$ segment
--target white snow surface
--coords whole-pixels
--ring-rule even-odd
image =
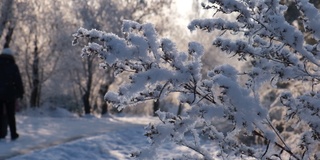
[[[17,140],[11,142],[9,134],[5,139],[0,141],[0,159],[19,160],[74,160],[96,160],[105,159],[112,160],[133,159],[130,154],[139,152],[141,149],[151,146],[144,134],[144,127],[150,123],[159,123],[158,118],[152,117],[116,117],[112,116],[104,117],[97,117],[93,116],[79,117],[59,108],[50,108],[48,109],[31,110],[16,114],[17,125],[17,129],[20,136]],[[183,153],[190,153],[190,150],[167,143],[157,151],[158,159],[171,159],[176,157],[183,158]]]

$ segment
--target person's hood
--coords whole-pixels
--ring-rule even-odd
[[[13,55],[16,53],[14,52],[9,48],[4,48],[1,53],[2,54],[9,55]]]
[[[4,54],[0,54],[0,67],[2,65],[6,65],[11,63],[15,63],[14,57],[11,55]]]

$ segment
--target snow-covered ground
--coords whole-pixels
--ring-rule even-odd
[[[0,159],[21,160],[64,160],[73,159],[78,160],[85,159],[95,160],[104,159],[113,160],[132,159],[129,155],[151,145],[144,135],[144,128],[149,122],[158,123],[157,119],[153,117],[102,117],[100,118],[92,116],[84,117],[77,117],[61,109],[53,108],[49,109],[30,111],[17,114],[17,127],[20,138],[15,141],[11,141],[8,135],[5,140],[0,140]],[[162,159],[171,159],[177,157],[182,157],[184,153],[191,153],[185,148],[175,146],[171,144],[167,144],[157,151],[158,156]]]

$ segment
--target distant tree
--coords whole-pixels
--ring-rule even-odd
[[[7,32],[4,39],[4,43],[3,48],[10,48],[10,43],[12,39],[12,37],[14,30],[15,26],[14,11],[14,0],[6,0],[1,3],[0,2],[1,9],[1,13],[0,18],[1,16],[0,23],[0,39],[1,39],[3,34],[7,27]]]
[[[22,0],[15,3],[15,21],[16,19],[15,31],[12,38],[13,38],[14,43],[12,44],[14,48],[18,53],[17,60],[23,69],[21,69],[26,88],[26,96],[30,107],[40,107],[41,99],[43,95],[43,86],[53,75],[56,71],[56,67],[60,57],[59,55],[63,47],[59,41],[65,43],[66,38],[58,40],[57,30],[60,30],[59,34],[64,32],[61,26],[63,22],[62,16],[62,11],[58,9],[59,2],[37,1],[27,1]]]
[[[2,36],[6,26],[11,22],[9,21],[13,21],[13,10],[14,0],[4,0],[0,2],[1,12],[0,18],[1,16],[0,23],[0,39]]]

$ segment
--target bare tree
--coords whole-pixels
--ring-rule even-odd
[[[14,0],[5,0],[1,2],[0,3],[1,7],[0,24],[0,38],[1,38],[3,34],[3,30],[4,31],[6,26],[12,18],[13,16],[13,11],[12,13],[13,8]]]
[[[55,33],[61,29],[59,25],[61,21],[60,17],[62,13],[58,8],[58,2],[40,1],[27,1],[22,0],[17,3],[17,21],[14,37],[15,43],[14,45],[17,51],[24,56],[18,56],[17,59],[24,68],[22,71],[24,79],[26,83],[26,92],[27,98],[31,107],[40,107],[43,86],[46,81],[48,81],[56,70],[56,65],[59,59],[58,55],[61,50],[61,47],[56,40],[57,35]]]

